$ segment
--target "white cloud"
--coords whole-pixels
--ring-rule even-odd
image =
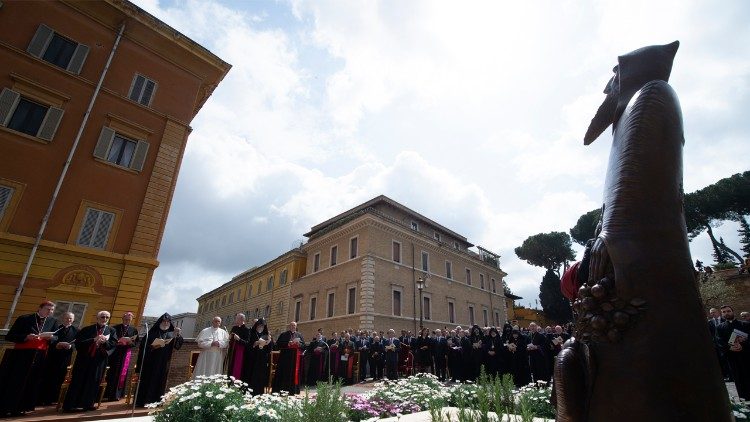
[[[749,102],[750,46],[744,42],[750,31],[743,18],[750,7],[742,1],[724,3],[721,9],[705,2],[591,2],[518,3],[417,1],[396,3],[360,2],[223,3],[186,0],[138,0],[143,8],[202,44],[234,66],[196,118],[183,163],[147,310],[154,313],[195,310],[194,297],[227,281],[233,275],[287,251],[313,225],[383,193],[501,255],[512,289],[533,302],[543,272],[517,259],[512,250],[528,236],[545,231],[567,231],[583,213],[599,206],[610,141],[606,135],[590,146],[582,146],[583,135],[600,102],[617,55],[648,44],[682,40],[671,81],[681,99],[686,130],[685,186],[688,193],[745,168],[750,144],[744,141],[749,126],[743,114]],[[708,261],[701,237],[692,245],[696,254]],[[737,240],[730,230],[722,232],[730,243]],[[165,300],[156,292],[170,291]]]

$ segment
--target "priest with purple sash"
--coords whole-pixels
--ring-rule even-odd
[[[246,318],[244,314],[238,313],[235,317],[235,323],[230,332],[230,342],[228,348],[228,353],[226,359],[226,371],[228,376],[232,376],[236,379],[242,379],[243,371],[244,355],[251,331],[245,325]]]
[[[118,338],[115,349],[108,359],[107,386],[105,393],[105,398],[109,401],[118,401],[124,396],[129,378],[130,368],[131,361],[135,361],[134,350],[138,342],[138,332],[136,327],[132,326],[133,316],[133,312],[126,312],[122,318],[122,323],[112,326]]]

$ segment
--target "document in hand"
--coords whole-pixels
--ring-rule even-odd
[[[740,330],[736,329],[734,329],[728,341],[728,345],[733,345],[737,342],[737,338],[740,337],[748,338],[748,334]]]
[[[160,338],[156,338],[153,342],[152,345],[155,347],[162,347],[168,345],[172,340],[172,338],[170,338],[166,340]]]

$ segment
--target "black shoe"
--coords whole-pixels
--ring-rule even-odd
[[[89,407],[88,407],[83,410],[85,411],[93,411],[97,410],[97,408],[93,406]]]

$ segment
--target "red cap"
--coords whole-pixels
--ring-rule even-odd
[[[580,261],[575,263],[565,271],[561,280],[561,290],[563,295],[571,301],[575,300],[579,287],[577,274],[580,265]]]

